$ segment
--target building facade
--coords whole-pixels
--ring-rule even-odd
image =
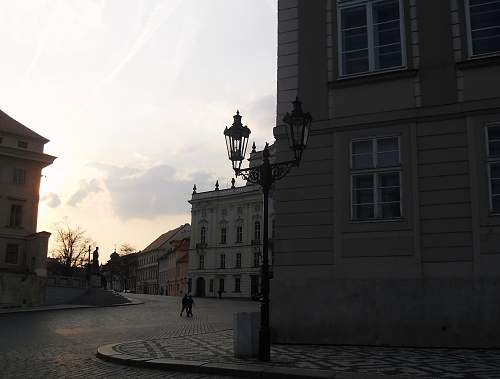
[[[192,230],[189,254],[189,274],[190,292],[199,297],[230,297],[249,298],[258,293],[260,285],[260,267],[262,259],[262,230],[263,226],[262,211],[262,194],[259,186],[253,185],[247,185],[242,187],[233,187],[228,189],[211,191],[198,193],[194,192],[190,201],[192,208]],[[271,220],[273,215],[271,200],[269,214]]]
[[[170,242],[170,249],[159,258],[158,262],[160,295],[175,296],[182,296],[188,292],[188,264],[190,239],[188,237],[180,240],[176,239]]]
[[[152,294],[156,295],[160,294],[159,290],[158,259],[162,256],[171,248],[170,243],[175,240],[184,238],[190,235],[190,224],[186,224],[163,234],[141,251],[137,253],[136,284],[136,293]]]
[[[47,250],[50,233],[46,232],[37,232],[37,224],[40,182],[42,169],[52,163],[55,157],[43,153],[45,144],[48,140],[29,129],[6,114],[0,111],[0,290],[0,304],[9,305],[38,305],[43,303],[45,295]]]
[[[274,130],[279,161],[287,159],[289,154],[282,118],[297,94],[313,117],[310,139],[300,167],[276,185],[274,195],[276,224],[274,278],[271,282],[271,324],[274,341],[284,342],[434,346],[500,346],[500,305],[496,299],[500,283],[500,3],[484,0],[417,1],[413,0],[279,0],[278,29],[278,82],[277,125]]]

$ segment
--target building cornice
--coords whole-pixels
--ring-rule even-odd
[[[42,164],[43,168],[53,163],[56,157],[46,154],[27,150],[23,150],[10,147],[6,146],[0,146],[0,156],[5,156],[17,159],[28,160],[37,162]]]
[[[235,197],[248,194],[260,194],[260,187],[256,185],[247,185],[247,186],[218,190],[196,193],[192,195],[192,199],[187,202],[192,204],[197,201],[217,199],[231,197]]]

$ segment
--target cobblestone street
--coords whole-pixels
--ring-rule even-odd
[[[500,378],[500,350],[442,349],[404,348],[357,346],[272,345],[272,362],[264,364],[256,360],[242,360],[234,357],[232,343],[232,330],[174,338],[126,342],[115,345],[113,349],[118,353],[139,358],[203,361],[213,364],[218,363],[292,368],[318,370],[331,370],[337,373],[362,374],[380,374],[390,376],[413,378],[482,378],[487,379]]]
[[[143,295],[130,295],[144,301],[146,304],[117,307],[96,308],[5,314],[0,314],[0,378],[143,378],[202,378],[208,375],[178,373],[123,366],[98,360],[95,356],[97,346],[121,341],[194,335],[231,328],[233,312],[256,310],[258,305],[250,302],[202,299],[196,301],[193,320],[179,317],[179,299],[175,298]],[[209,376],[215,378],[219,376]]]

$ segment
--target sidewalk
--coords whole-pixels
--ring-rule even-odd
[[[238,359],[233,356],[232,337],[233,330],[225,330],[216,332],[173,338],[161,338],[112,344],[99,347],[96,354],[99,358],[117,363],[144,367],[215,374],[226,374],[239,376],[321,378],[414,378],[500,378],[500,350],[432,349],[348,346],[280,345],[272,345],[271,362],[263,363],[253,359]]]

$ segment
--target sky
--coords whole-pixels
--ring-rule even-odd
[[[250,142],[255,141],[258,148],[273,140],[272,129],[275,124],[276,90],[277,2],[273,0],[32,0],[16,1],[0,0],[0,43],[3,49],[0,64],[0,109],[51,141],[45,145],[45,153],[58,157],[54,164],[44,169],[41,186],[38,229],[52,232],[62,223],[82,228],[99,246],[103,263],[115,247],[127,243],[140,250],[164,232],[190,221],[190,199],[193,185],[197,184],[198,192],[212,190],[217,179],[223,189],[229,187],[232,172],[225,148],[223,129],[232,123],[232,117],[238,109],[251,130]],[[53,248],[54,235],[48,249]]]

